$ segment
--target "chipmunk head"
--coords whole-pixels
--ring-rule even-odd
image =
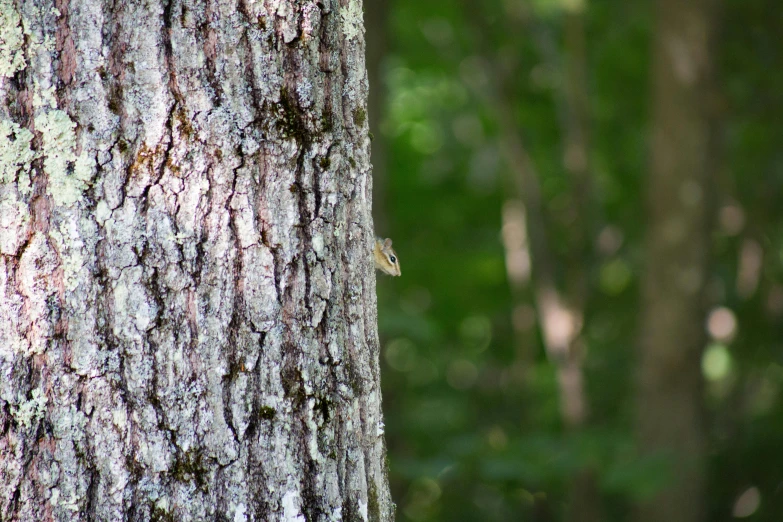
[[[397,255],[392,248],[392,240],[376,238],[374,246],[374,256],[375,268],[380,270],[387,274],[394,276],[400,276],[401,274],[400,264]]]

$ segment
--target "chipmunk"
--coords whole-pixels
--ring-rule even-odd
[[[401,276],[401,271],[399,261],[395,252],[392,248],[392,240],[388,238],[384,239],[376,237],[374,243],[373,255],[374,255],[375,268],[383,272],[392,276]]]

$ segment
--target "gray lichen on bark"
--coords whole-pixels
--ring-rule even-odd
[[[0,520],[393,520],[385,466],[374,277],[370,252],[373,236],[362,13],[359,0],[172,0],[168,1],[0,0],[0,433]]]

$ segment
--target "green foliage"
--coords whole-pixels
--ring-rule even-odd
[[[397,0],[389,5],[389,53],[383,64],[385,111],[379,116],[379,141],[388,149],[385,220],[404,269],[403,278],[378,278],[385,414],[391,481],[400,521],[527,520],[545,504],[557,520],[565,519],[570,480],[586,469],[595,474],[607,520],[628,520],[633,502],[646,499],[672,482],[670,454],[641,457],[634,444],[636,350],[639,343],[639,282],[645,267],[645,183],[649,161],[650,52],[654,7],[648,2],[578,2],[562,0],[471,2]],[[709,520],[729,520],[740,494],[755,486],[762,500],[750,520],[773,522],[782,514],[779,434],[783,432],[783,163],[783,57],[779,8],[773,0],[726,0],[717,48],[720,95],[708,101],[722,123],[720,169],[714,180],[716,214],[709,304],[728,308],[736,319],[736,334],[705,351],[705,405],[708,411]],[[503,206],[512,193],[513,175],[502,148],[503,127],[491,102],[499,93],[512,101],[506,110],[535,166],[542,193],[545,233],[554,254],[550,267],[558,287],[566,285],[574,268],[586,271],[588,296],[583,327],[585,386],[591,416],[586,428],[572,433],[563,423],[556,370],[543,351],[531,290],[521,298],[528,308],[520,309],[507,277],[502,232]],[[573,213],[579,191],[564,165],[562,95],[565,17],[582,11],[587,35],[591,193],[586,215]],[[754,285],[743,291],[741,259],[756,245],[762,254]],[[575,226],[586,226],[590,239],[584,253],[573,249]],[[515,321],[525,326],[523,342],[514,334]]]

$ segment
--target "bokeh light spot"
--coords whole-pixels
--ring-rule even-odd
[[[712,310],[709,314],[707,321],[707,330],[709,334],[714,340],[722,342],[729,342],[735,337],[737,330],[737,321],[734,312],[728,308],[724,307],[719,307]]]
[[[731,356],[726,346],[722,344],[717,343],[709,345],[702,358],[702,370],[706,379],[712,381],[718,381],[728,376],[731,369]]]
[[[757,487],[754,486],[749,488],[739,495],[734,504],[732,513],[735,518],[743,518],[748,517],[754,514],[760,505],[761,497],[760,493]]]
[[[609,295],[618,295],[624,291],[630,283],[632,278],[632,273],[628,263],[624,260],[619,258],[602,265],[600,273],[600,285],[602,290]]]
[[[412,147],[423,154],[432,154],[436,152],[442,147],[444,139],[442,130],[434,121],[426,120],[427,121],[412,124],[410,128],[410,137]]]
[[[508,443],[508,437],[503,429],[497,425],[493,425],[489,430],[486,436],[488,445],[493,449],[498,451],[505,449]]]
[[[385,352],[385,358],[390,367],[398,371],[405,372],[411,371],[416,367],[417,361],[416,347],[411,341],[405,338],[397,338],[388,343]]]

